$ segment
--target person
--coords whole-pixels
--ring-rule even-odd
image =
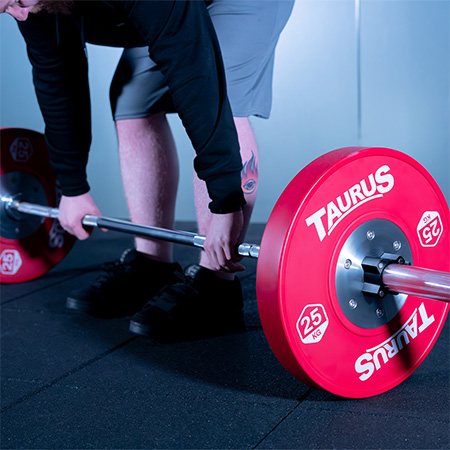
[[[186,1],[158,2],[121,1],[73,2],[42,2],[36,6],[32,0],[23,0],[9,5],[8,13],[45,6],[19,25],[33,66],[34,83],[46,125],[46,136],[52,164],[59,177],[63,191],[60,207],[60,222],[65,229],[83,240],[90,235],[81,225],[81,218],[87,214],[100,214],[90,194],[85,174],[90,135],[84,42],[125,47],[111,85],[111,104],[116,126],[123,183],[132,221],[165,228],[173,228],[178,176],[178,164],[175,145],[165,114],[176,111],[180,116],[196,151],[194,185],[196,207],[200,234],[206,234],[205,248],[198,265],[191,266],[185,275],[180,266],[172,261],[172,243],[137,237],[135,250],[126,251],[118,261],[109,264],[94,285],[72,292],[67,299],[67,307],[101,317],[131,316],[130,329],[133,333],[156,336],[237,329],[243,325],[241,285],[234,273],[243,269],[233,251],[234,245],[244,237],[256,196],[258,177],[258,150],[248,117],[252,115],[268,117],[270,111],[273,62],[276,43],[292,9],[292,1],[245,1],[215,0],[211,2]],[[54,12],[55,6],[67,10]],[[226,80],[221,55],[225,64]]]

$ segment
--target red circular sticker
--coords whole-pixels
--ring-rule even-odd
[[[394,150],[382,148],[343,148],[324,155],[313,162],[298,174],[282,194],[273,211],[266,227],[262,241],[257,270],[257,287],[258,305],[265,334],[276,356],[291,374],[307,384],[320,387],[337,395],[354,398],[373,396],[389,390],[404,380],[419,366],[433,346],[444,324],[450,306],[446,303],[409,296],[397,314],[386,324],[373,328],[362,328],[349,321],[342,310],[337,297],[335,285],[337,261],[345,242],[356,228],[375,219],[390,221],[401,229],[408,241],[413,257],[413,265],[448,272],[450,268],[449,210],[443,194],[429,173],[410,157]]]
[[[65,233],[56,219],[44,219],[33,233],[24,237],[13,238],[10,230],[6,233],[2,233],[0,243],[0,275],[2,283],[13,283],[27,281],[38,277],[46,273],[63,259],[73,246],[76,239]],[[47,149],[44,137],[41,133],[25,129],[15,128],[2,128],[0,132],[1,142],[1,160],[0,175],[2,179],[2,195],[11,196],[21,192],[3,192],[6,188],[4,180],[10,180],[16,173],[27,181],[32,180],[35,185],[34,190],[39,190],[46,199],[45,205],[54,207],[58,205],[61,194],[61,190],[49,165]],[[18,199],[24,201],[30,201],[26,198]]]

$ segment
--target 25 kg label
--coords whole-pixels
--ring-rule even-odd
[[[422,216],[417,227],[417,231],[421,245],[424,247],[433,247],[437,245],[441,236],[443,231],[443,227],[441,219],[439,213],[435,211],[426,211]]]
[[[329,323],[325,308],[320,304],[312,304],[305,306],[297,322],[297,328],[301,341],[305,344],[311,344],[318,343],[323,337]]]

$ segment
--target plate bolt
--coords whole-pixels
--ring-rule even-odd
[[[370,241],[374,239],[375,237],[375,232],[372,230],[368,231],[367,231],[366,235],[368,240]]]
[[[351,266],[352,265],[352,261],[349,259],[347,259],[344,263],[344,267],[345,269],[349,269]]]
[[[383,309],[379,308],[376,311],[377,316],[380,318],[384,315],[384,313]]]
[[[355,309],[357,306],[357,301],[353,299],[350,299],[349,302],[349,306],[351,309]]]
[[[395,251],[399,251],[401,249],[402,245],[400,241],[397,240],[393,242],[393,247]]]

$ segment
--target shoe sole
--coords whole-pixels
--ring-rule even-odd
[[[82,302],[81,302],[77,299],[72,298],[68,297],[66,301],[66,308],[73,310],[82,311],[80,312],[88,313],[93,312],[93,309],[92,309],[90,304]]]
[[[129,331],[135,334],[151,337],[149,336],[152,336],[152,327],[144,325],[140,323],[134,321],[130,321],[129,327]]]
[[[194,330],[192,328],[188,329],[176,328],[172,326],[164,329],[159,328],[157,329],[151,325],[147,325],[131,320],[129,326],[129,332],[136,334],[157,339],[170,340],[178,340],[207,337],[219,336],[219,335],[236,333],[244,331],[246,328],[242,313],[239,313],[239,317],[233,316],[233,321],[229,323],[225,323],[214,327],[201,328]]]

